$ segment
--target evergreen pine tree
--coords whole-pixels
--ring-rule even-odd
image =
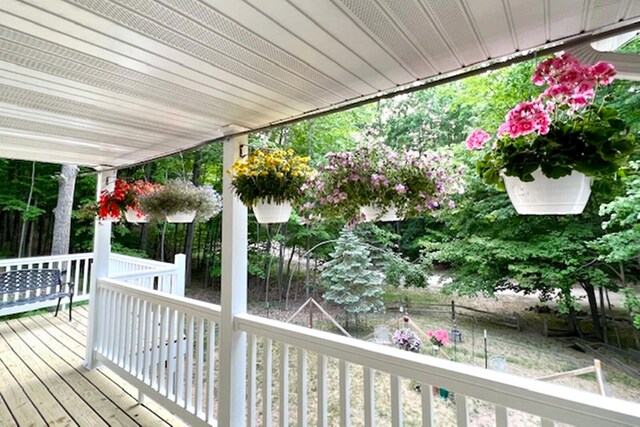
[[[352,231],[345,228],[341,233],[336,245],[334,252],[330,254],[331,260],[325,264],[321,275],[321,279],[325,292],[323,296],[325,300],[333,302],[343,307],[348,312],[356,315],[379,310],[383,305],[381,299],[383,293],[382,286],[382,275],[376,270],[371,262],[369,250]]]

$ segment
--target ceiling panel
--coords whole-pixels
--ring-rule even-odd
[[[581,35],[621,28],[639,28],[640,0],[202,0],[1,0],[0,5],[0,156],[25,159],[120,167],[180,151],[223,136],[225,129],[258,129],[380,96],[470,67],[484,66],[522,51],[551,46]]]

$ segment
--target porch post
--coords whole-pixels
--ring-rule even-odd
[[[94,228],[93,259],[93,263],[91,268],[90,287],[89,312],[85,359],[84,366],[89,369],[95,368],[94,345],[99,326],[96,321],[98,317],[98,311],[100,307],[97,300],[97,282],[98,278],[105,277],[109,275],[109,260],[111,249],[111,221],[99,221],[96,216]],[[117,173],[115,170],[98,170],[97,176],[96,199],[98,199],[102,190],[107,189],[113,190]]]
[[[236,314],[245,313],[247,306],[247,209],[233,193],[229,176],[226,172],[240,156],[241,147],[247,144],[249,138],[245,135],[230,138],[223,143],[223,201],[222,224],[221,315],[220,336],[219,413],[218,426],[237,426],[246,425],[246,333],[235,331],[233,321]]]

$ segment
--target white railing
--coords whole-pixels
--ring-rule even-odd
[[[185,288],[185,272],[186,258],[184,254],[178,254],[175,258],[175,263],[173,264],[127,257],[120,255],[115,257],[119,269],[131,268],[131,270],[114,273],[111,269],[114,262],[114,256],[110,257],[110,266],[109,277],[136,286],[147,289],[156,290],[178,296],[184,296]]]
[[[64,283],[70,282],[74,284],[74,302],[88,300],[89,298],[89,286],[93,253],[82,253],[80,254],[73,254],[10,259],[0,260],[0,272],[12,270],[32,269],[55,268],[62,270],[66,272],[62,279]],[[0,308],[0,316],[2,316],[35,310],[41,308],[53,306],[57,305],[57,300],[49,300],[30,304],[21,305],[5,308]],[[17,295],[5,294],[2,298],[3,303],[10,300]]]
[[[116,274],[135,272],[145,271],[164,268],[172,266],[174,264],[140,258],[119,254],[111,253],[109,259],[109,270],[110,276]]]
[[[101,327],[97,333],[94,348],[95,359],[104,364],[140,390],[144,394],[193,425],[215,425],[216,382],[217,325],[220,320],[220,306],[196,301],[134,286],[110,278],[99,280],[97,289],[96,320]]]
[[[247,425],[252,426],[259,424],[265,427],[275,424],[282,426],[293,424],[304,426],[314,424],[320,426],[334,425],[349,426],[357,407],[360,416],[357,425],[376,426],[376,418],[381,425],[403,426],[406,409],[403,404],[403,393],[407,394],[407,378],[420,386],[418,425],[434,426],[435,410],[432,387],[444,388],[455,394],[455,407],[446,425],[469,426],[470,406],[476,404],[475,398],[482,401],[482,405],[492,407],[494,424],[499,427],[506,427],[513,410],[525,412],[536,419],[529,423],[552,427],[556,421],[582,427],[640,426],[640,405],[555,385],[409,352],[246,314],[235,317],[236,327],[248,334],[247,391]],[[389,395],[379,396],[380,381],[386,381]],[[314,401],[309,402],[310,390],[315,390]],[[274,368],[278,365],[278,377],[273,381]],[[512,425],[522,425],[521,421],[512,421]],[[278,391],[274,400],[274,382]],[[315,354],[314,360],[310,362],[311,353]],[[352,379],[359,378],[357,386]],[[293,377],[295,386],[289,383]]]
[[[184,297],[185,255],[181,254],[176,255],[175,263],[168,263],[111,253],[109,261],[109,277],[113,277],[136,286],[140,286],[149,289],[154,289]],[[74,283],[74,302],[85,301],[89,299],[91,268],[93,260],[93,253],[60,255],[9,259],[0,260],[0,272],[12,270],[57,268],[66,272],[63,278],[63,283]],[[26,312],[56,305],[58,300],[49,300],[35,303],[26,304],[5,308],[0,308],[0,316]],[[24,296],[9,294],[2,295],[2,302],[12,301],[13,298],[30,296],[28,291]]]

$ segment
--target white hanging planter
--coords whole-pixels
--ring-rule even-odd
[[[365,222],[371,222],[375,221],[386,222],[391,222],[400,220],[397,213],[397,209],[391,208],[385,211],[378,207],[370,205],[366,205],[361,207],[361,212],[365,218]]]
[[[138,211],[134,209],[127,209],[125,212],[125,217],[127,221],[127,222],[136,224],[141,223],[148,223],[149,221],[149,215],[143,214],[139,215],[139,211]]]
[[[121,217],[114,217],[110,216],[108,217],[102,218],[98,217],[100,223],[115,223],[119,222],[120,218]]]
[[[259,200],[253,207],[253,209],[257,222],[261,224],[276,223],[284,223],[288,221],[291,215],[292,209],[291,203],[287,201],[279,204],[272,203],[268,203],[263,200]]]
[[[557,179],[546,178],[538,168],[533,174],[534,182],[523,182],[519,178],[502,175],[508,195],[518,214],[523,215],[573,215],[582,213],[588,201],[591,191],[591,186],[593,179],[573,170],[570,175]]]
[[[195,210],[188,212],[178,212],[171,214],[166,214],[165,217],[166,221],[170,223],[190,223],[194,221],[196,214]]]

